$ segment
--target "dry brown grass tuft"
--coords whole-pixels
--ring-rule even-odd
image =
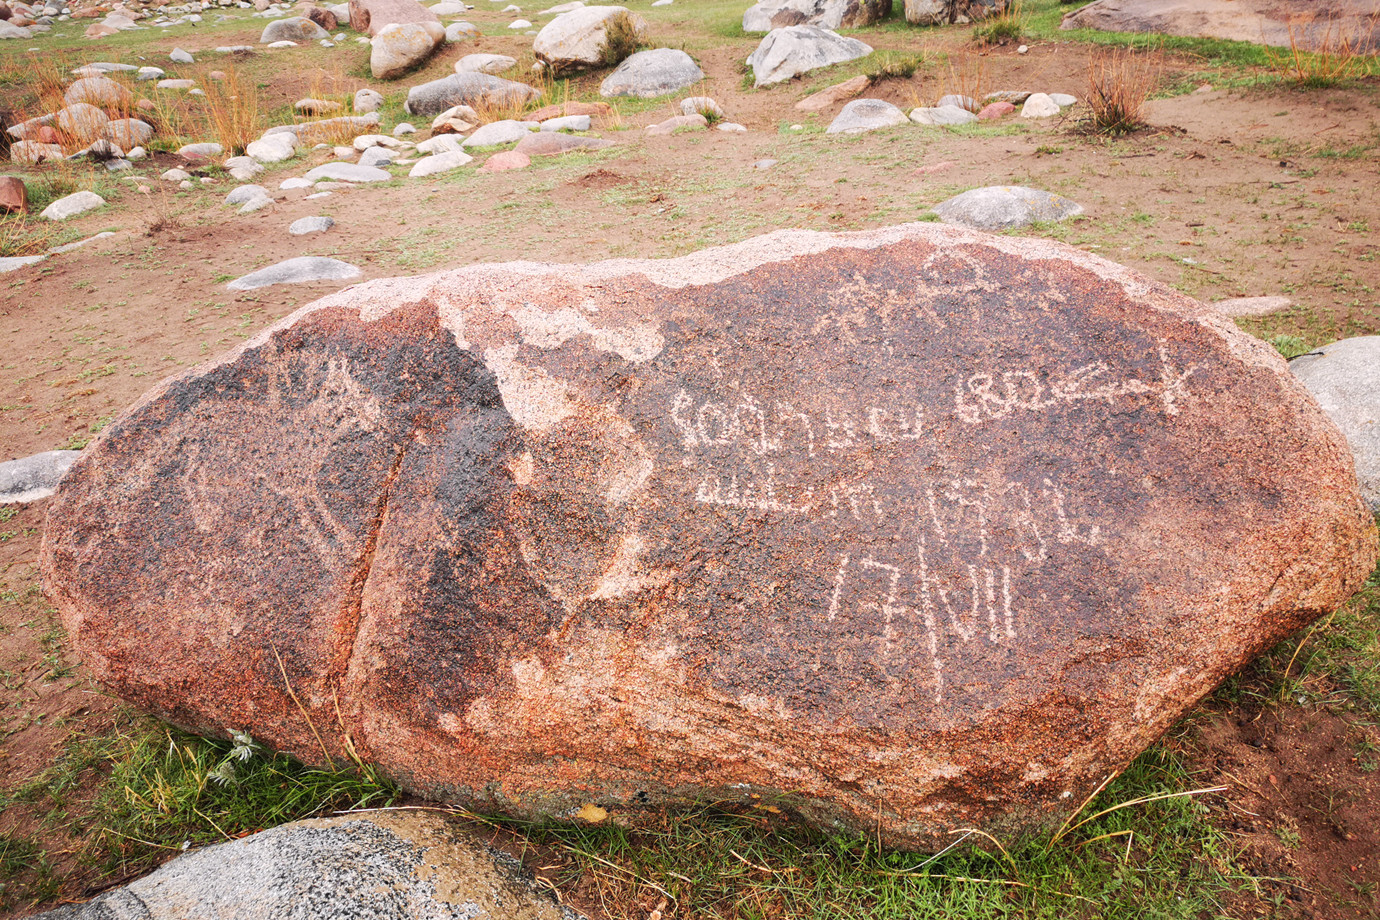
[[[942,95],[956,94],[972,100],[973,105],[965,106],[975,113],[981,109],[984,97],[991,91],[990,79],[987,69],[987,62],[984,57],[963,56],[957,62],[952,58],[947,62]],[[933,105],[935,100],[931,100],[924,105]]]
[[[1114,135],[1130,133],[1145,126],[1144,106],[1155,86],[1162,66],[1162,54],[1158,51],[1138,53],[1128,48],[1096,52],[1089,61],[1087,100],[1091,110],[1094,129],[1100,133]]]
[[[224,79],[216,80],[206,77],[198,81],[206,94],[203,100],[203,113],[206,126],[212,136],[229,152],[241,155],[249,143],[258,138],[263,129],[258,108],[258,95],[253,83],[232,67],[225,70]]]
[[[1332,87],[1349,81],[1361,75],[1366,69],[1366,56],[1360,52],[1362,44],[1358,35],[1348,33],[1340,24],[1330,21],[1321,25],[1314,15],[1291,18],[1288,28],[1290,45],[1287,51],[1266,46],[1266,51],[1273,69],[1300,86],[1319,88]],[[1313,51],[1305,50],[1302,45],[1307,38],[1317,49]],[[1372,30],[1380,15],[1378,11],[1370,17]]]

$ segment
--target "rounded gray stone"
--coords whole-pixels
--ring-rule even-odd
[[[601,83],[600,94],[605,97],[624,97],[651,98],[677,92],[703,80],[704,73],[689,55],[678,49],[663,48],[638,52],[628,57]]]
[[[856,134],[909,123],[909,119],[903,111],[891,103],[877,99],[856,99],[847,103],[829,126],[826,133],[831,134]]]
[[[588,131],[591,127],[591,117],[587,115],[573,115],[553,118],[543,121],[540,126],[540,131]]]
[[[65,450],[55,450],[37,454],[24,458],[0,463],[0,503],[27,503],[51,496],[68,468],[79,455],[81,451]]]
[[[533,86],[482,73],[465,72],[417,85],[409,90],[405,106],[406,112],[411,115],[434,116],[456,105],[481,105],[497,107],[528,102],[541,95]]]
[[[1362,496],[1373,510],[1380,512],[1380,336],[1365,336],[1340,340],[1290,361],[1290,368],[1345,436],[1352,450]]]
[[[358,812],[337,817],[300,821],[181,855],[149,875],[80,905],[66,906],[39,916],[45,920],[225,920],[262,920],[351,918],[355,920],[472,920],[521,917],[533,920],[582,920],[519,877],[514,862],[497,855],[477,840],[461,834],[439,816],[415,812]]]
[[[343,261],[325,257],[308,257],[289,259],[241,277],[229,283],[226,287],[231,290],[242,291],[280,284],[308,283],[322,281],[349,281],[361,276],[363,272],[359,268]]]
[[[503,120],[484,125],[474,131],[462,144],[466,147],[479,147],[496,146],[517,143],[530,133],[530,129],[520,122],[513,120]]]
[[[84,190],[64,197],[53,202],[41,212],[41,216],[50,220],[63,220],[73,217],[102,206],[107,202],[94,192]]]
[[[944,223],[991,231],[1021,227],[1037,221],[1049,222],[1061,220],[1084,213],[1082,206],[1060,195],[1026,187],[1012,186],[994,186],[969,190],[936,206],[934,211]]]
[[[954,105],[945,105],[934,107],[923,107],[912,110],[908,117],[917,124],[931,126],[950,126],[967,124],[977,121],[977,116],[964,108]]]
[[[304,43],[329,38],[329,34],[313,21],[303,17],[292,17],[268,23],[261,35],[260,43],[269,44],[281,41],[289,41]]]
[[[224,203],[228,205],[241,205],[268,194],[266,189],[257,184],[240,185],[227,194]]]
[[[362,183],[388,181],[394,177],[383,169],[352,163],[334,162],[324,164],[308,171],[304,178],[312,181],[329,180]]]
[[[363,151],[358,161],[358,165],[367,167],[380,168],[393,164],[395,152],[387,148],[379,146],[374,146]]]
[[[844,37],[816,26],[800,25],[771,30],[746,61],[754,73],[755,86],[760,87],[786,81],[797,75],[819,68],[857,59],[872,53],[872,47],[856,39]]]
[[[325,232],[333,227],[335,222],[332,218],[325,216],[308,216],[296,220],[289,226],[288,231],[291,235],[305,235],[313,233]]]

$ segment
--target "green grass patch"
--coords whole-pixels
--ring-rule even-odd
[[[285,755],[269,755],[244,735],[230,741],[202,739],[144,718],[125,714],[114,732],[75,742],[53,767],[12,794],[11,801],[41,802],[55,815],[62,813],[71,797],[99,777],[98,791],[85,828],[88,843],[81,859],[108,877],[121,878],[145,871],[186,847],[217,843],[293,820],[354,808],[389,806],[397,799],[398,789],[371,768],[313,769]]]
[[[871,838],[827,834],[765,810],[744,814],[711,807],[668,817],[659,828],[635,830],[617,826],[516,826],[536,843],[561,849],[569,855],[569,870],[559,883],[596,880],[604,907],[612,917],[645,917],[649,906],[663,900],[676,916],[703,918],[816,918],[834,920],[1037,918],[1193,918],[1223,912],[1225,895],[1250,884],[1235,865],[1227,841],[1208,821],[1208,807],[1193,792],[1192,778],[1180,761],[1161,747],[1147,753],[1081,811],[1087,823],[1072,822],[1062,837],[1050,834],[1002,849],[977,834],[955,833],[955,849],[934,858],[881,847]]]

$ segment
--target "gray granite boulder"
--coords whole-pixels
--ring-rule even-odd
[[[1058,221],[1084,213],[1082,206],[1060,195],[1026,187],[1010,186],[996,186],[973,189],[951,198],[935,207],[934,211],[944,223],[991,231],[1018,228],[1037,221]]]
[[[1354,456],[1361,493],[1373,511],[1380,512],[1380,336],[1365,336],[1340,340],[1290,361],[1290,368],[1346,437]]]
[[[531,132],[531,128],[526,124],[515,120],[505,119],[484,125],[475,130],[462,144],[466,147],[485,147],[511,144],[519,142]]]
[[[101,76],[94,76],[80,79],[74,82],[64,93],[64,101],[68,106],[78,103],[87,103],[103,108],[108,108],[132,105],[133,94],[121,84],[107,77]]]
[[[826,131],[830,134],[856,134],[909,123],[909,119],[903,111],[891,103],[877,99],[856,99],[848,103],[833,120]]]
[[[516,59],[506,55],[487,53],[474,53],[463,56],[455,63],[454,68],[457,73],[471,72],[491,74],[495,75],[508,71],[517,65]]]
[[[957,105],[948,104],[934,107],[921,107],[912,110],[909,115],[910,120],[920,125],[931,126],[951,126],[967,124],[978,120],[976,115],[970,111]]]
[[[237,291],[251,290],[277,284],[307,283],[322,281],[347,281],[356,279],[363,274],[359,268],[339,260],[323,257],[296,257],[251,273],[229,283],[226,288]]]
[[[81,451],[55,450],[37,454],[21,459],[0,463],[0,503],[27,503],[51,496],[68,468],[79,455]]]
[[[539,98],[540,92],[528,84],[507,80],[484,73],[465,72],[457,74],[411,87],[404,107],[408,114],[434,116],[456,105],[476,105],[498,107],[525,103]]]
[[[578,917],[519,877],[520,863],[456,832],[442,817],[424,812],[362,812],[329,818],[300,821],[181,855],[149,875],[80,905],[66,906],[38,916],[46,920],[264,920],[350,918],[364,920],[568,920]]]
[[[776,29],[768,33],[746,62],[754,74],[755,86],[760,87],[783,82],[808,71],[864,57],[874,51],[870,46],[856,39],[847,38],[815,26],[803,25]]]
[[[686,88],[704,79],[704,73],[688,54],[678,49],[663,48],[638,52],[628,57],[601,83],[600,94],[605,97],[627,96],[649,98],[670,94]]]
[[[102,206],[107,202],[94,192],[84,190],[64,197],[52,202],[42,211],[41,216],[51,220],[63,220],[73,217]]]
[[[889,16],[892,10],[892,0],[761,0],[743,14],[742,26],[743,32],[767,32],[775,28],[804,24],[816,25],[826,29],[859,28],[868,26]]]
[[[327,216],[309,216],[298,219],[291,224],[288,231],[290,235],[305,235],[327,231],[334,226],[334,220]]]
[[[409,178],[420,178],[455,169],[470,163],[473,158],[468,154],[459,150],[450,150],[421,158],[415,163],[409,172]]]
[[[304,17],[292,17],[270,22],[261,33],[260,43],[267,44],[279,41],[290,41],[304,43],[330,38],[329,34],[317,24]]]
[[[330,162],[307,171],[304,178],[313,181],[327,180],[362,183],[387,181],[393,178],[391,174],[380,168],[346,162]]]
[[[645,22],[622,6],[587,6],[563,13],[544,26],[534,40],[533,51],[537,59],[544,63],[557,74],[598,66],[604,63],[604,52],[609,21],[618,16],[627,16],[639,36],[645,33]]]
[[[387,24],[374,36],[371,46],[370,63],[372,75],[377,79],[392,79],[418,67],[445,41],[444,29],[438,22],[408,22]]]
[[[955,23],[966,23],[983,19],[1006,10],[1008,6],[1008,0],[904,0],[905,19],[911,24],[924,25],[935,25]]]
[[[129,149],[146,144],[154,138],[155,129],[151,124],[136,118],[123,118],[110,121],[105,125],[104,132],[105,139],[125,149]]]

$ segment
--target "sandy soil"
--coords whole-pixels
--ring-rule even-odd
[[[1081,110],[1038,123],[1013,118],[973,132],[905,128],[846,138],[822,133],[833,113],[807,117],[792,104],[838,75],[756,92],[745,90],[738,64],[756,42],[724,38],[693,49],[709,77],[700,92],[716,97],[746,134],[713,131],[647,138],[641,128],[678,112],[673,101],[626,109],[601,127],[618,144],[605,152],[539,160],[528,170],[489,175],[466,169],[448,176],[339,190],[315,202],[276,186],[330,156],[322,151],[270,170],[256,180],[281,198],[274,207],[244,217],[220,203],[232,180],[183,194],[155,178],[174,158],[140,170],[149,192],[128,181],[111,205],[73,222],[83,235],[114,229],[116,235],[0,278],[0,452],[3,460],[80,443],[159,379],[202,362],[339,284],[282,286],[241,294],[226,290],[225,281],[294,255],[326,255],[352,262],[373,278],[515,259],[580,262],[615,256],[670,256],[780,228],[861,229],[923,218],[929,206],[971,186],[1020,183],[1059,192],[1085,205],[1084,219],[1034,230],[1131,266],[1203,300],[1285,293],[1297,307],[1247,326],[1255,332],[1296,334],[1315,344],[1380,328],[1380,246],[1370,228],[1380,228],[1380,129],[1375,82],[1321,92],[1247,86],[1185,94],[1149,103],[1149,129],[1114,141],[1088,133]],[[1217,711],[1201,731],[1201,761],[1229,787],[1222,813],[1267,875],[1298,877],[1285,898],[1299,917],[1376,917],[1380,869],[1380,781],[1355,760],[1355,733],[1376,731],[1339,712],[1285,704],[1261,712]],[[36,583],[35,560],[47,502],[14,508],[0,526],[0,775],[11,789],[52,762],[71,738],[105,731],[115,710],[66,652]],[[1078,44],[1040,43],[1023,56],[1008,47],[970,58],[970,85],[1084,93],[1091,51]],[[36,827],[68,876],[62,894],[79,897],[97,882],[74,868],[81,833],[35,823],[35,814],[16,807],[0,813],[0,830]],[[329,81],[343,91],[367,84],[351,70],[325,74],[285,67],[264,85],[265,108],[288,103]],[[928,104],[959,80],[932,66],[911,79],[884,81],[867,94],[903,105]],[[530,56],[530,38],[497,34],[439,56],[424,76],[440,76],[460,54],[479,50]],[[242,31],[160,37],[161,51],[254,41],[261,23]],[[325,235],[289,237],[288,223],[314,213],[334,217],[337,226]],[[1163,81],[1193,84],[1201,62],[1172,56],[1164,62]],[[868,38],[877,47],[913,51],[914,37],[890,30]],[[571,94],[588,98],[598,77],[580,80]],[[929,40],[962,49],[967,33]],[[478,9],[472,18],[484,29],[497,14]],[[676,35],[674,13],[656,27]]]

